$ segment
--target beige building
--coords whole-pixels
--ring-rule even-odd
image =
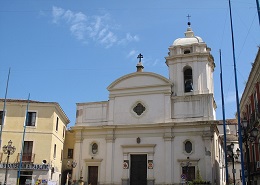
[[[51,184],[56,185],[60,184],[61,179],[62,159],[63,149],[65,138],[66,127],[69,122],[68,118],[58,103],[54,102],[49,102],[29,101],[27,121],[25,121],[27,109],[28,100],[18,100],[8,99],[6,102],[6,112],[1,136],[2,140],[1,145],[0,182],[4,184],[5,175],[7,175],[7,184],[16,184],[20,171],[20,184]],[[12,145],[16,147],[15,152],[10,156],[7,167],[7,157],[8,155],[3,152],[2,147],[7,144],[11,139]],[[2,115],[3,115],[4,100],[2,98],[0,102],[1,110],[1,124],[3,119]]]

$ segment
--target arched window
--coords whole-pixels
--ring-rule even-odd
[[[192,92],[193,90],[193,86],[192,73],[192,69],[190,67],[186,67],[185,69],[184,67],[184,91],[187,92]]]

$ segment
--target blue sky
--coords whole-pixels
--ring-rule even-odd
[[[191,15],[191,26],[195,34],[203,39],[212,50],[216,66],[214,74],[215,92],[215,98],[217,105],[217,119],[222,119],[220,84],[219,75],[220,71],[219,64],[219,49],[222,49],[222,58],[225,100],[226,118],[233,118],[236,111],[234,80],[231,38],[228,4],[228,0],[163,0],[159,1],[153,0],[132,1],[112,0],[98,0],[94,1],[82,0],[23,0],[0,0],[0,97],[4,98],[7,77],[9,68],[11,69],[8,93],[8,98],[21,99],[27,99],[29,92],[32,100],[55,102],[59,103],[71,121],[70,127],[75,124],[76,103],[102,101],[108,100],[107,86],[121,76],[136,71],[137,55],[142,52],[143,57],[144,71],[158,73],[168,78],[168,69],[165,62],[169,47],[176,38],[183,37],[187,27],[187,14]],[[255,0],[240,0],[238,1],[231,1],[232,5],[238,84],[240,97],[242,92],[260,43],[260,31]]]

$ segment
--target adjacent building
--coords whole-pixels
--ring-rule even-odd
[[[234,184],[234,181],[236,185],[242,184],[241,173],[241,151],[239,147],[238,138],[238,128],[237,119],[227,119],[225,123],[226,127],[226,140],[227,152],[225,152],[224,145],[224,136],[223,125],[223,121],[219,121],[218,127],[219,133],[219,146],[216,150],[217,153],[218,151],[218,160],[220,172],[220,180],[221,184],[226,184],[226,168],[228,168],[229,185],[230,184]],[[227,155],[227,165],[226,167],[225,160],[225,155]],[[233,145],[233,150],[231,147],[232,143]],[[232,154],[231,152],[233,152],[233,156]]]
[[[245,168],[247,176],[251,184],[260,184],[260,155],[259,157],[260,151],[260,135],[259,131],[260,127],[259,123],[260,121],[260,67],[260,49],[259,47],[255,60],[252,64],[252,68],[250,73],[243,93],[240,102],[240,107],[241,125],[245,125],[245,122],[247,126],[242,127],[241,130],[243,134],[243,151],[245,164]]]
[[[221,184],[218,161],[218,132],[215,111],[216,107],[214,96],[213,72],[215,67],[214,60],[206,44],[201,37],[195,36],[189,24],[184,38],[178,38],[170,45],[168,55],[165,59],[169,74],[168,78],[152,72],[144,72],[142,62],[142,54],[138,55],[139,59],[136,72],[125,75],[117,79],[108,86],[109,100],[100,102],[87,102],[77,103],[77,109],[76,124],[72,128],[75,135],[74,159],[78,164],[73,171],[72,180],[81,180],[88,184],[95,185],[99,184],[130,185],[178,184],[194,180],[199,176],[205,181],[214,184]]]
[[[0,174],[0,182],[4,184],[5,175],[7,175],[7,184],[16,184],[18,178],[20,177],[19,184],[51,184],[56,185],[60,184],[61,178],[62,159],[63,149],[65,138],[66,127],[69,122],[69,120],[59,104],[55,102],[42,102],[30,100],[28,105],[28,100],[22,100],[8,99],[6,102],[5,116],[3,121],[1,137]],[[12,146],[15,146],[16,150],[10,157],[7,166],[7,155],[3,152],[2,147],[9,144],[7,143],[11,140],[12,142]],[[4,108],[4,100],[0,99],[0,107]],[[0,120],[2,124],[3,108],[0,112],[1,116]],[[6,172],[6,165],[8,171]],[[27,113],[27,120],[26,117],[26,111]],[[27,105],[28,107],[28,113],[27,110]]]

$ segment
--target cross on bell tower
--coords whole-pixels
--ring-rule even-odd
[[[189,14],[187,15],[188,21],[188,23],[187,23],[190,28],[191,23],[190,20],[190,18],[191,16]]]

